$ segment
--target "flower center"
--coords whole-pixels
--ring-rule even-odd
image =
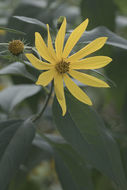
[[[57,63],[55,67],[58,73],[63,74],[69,71],[69,68],[70,62],[65,62],[63,59],[61,62]]]

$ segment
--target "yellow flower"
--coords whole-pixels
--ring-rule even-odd
[[[49,29],[49,27],[47,24],[48,37],[47,42],[47,46],[39,33],[35,32],[35,46],[41,57],[48,62],[44,62],[35,57],[33,54],[26,54],[26,56],[31,63],[36,68],[40,70],[47,70],[40,75],[36,83],[38,85],[46,86],[54,79],[54,87],[57,99],[62,109],[62,115],[64,116],[66,112],[66,103],[65,99],[63,81],[68,89],[72,95],[80,101],[89,105],[93,105],[90,99],[83,90],[82,90],[75,84],[71,78],[72,77],[77,80],[86,85],[97,87],[110,87],[107,83],[97,78],[81,72],[77,71],[78,70],[98,69],[103,67],[112,61],[112,59],[106,56],[96,56],[90,57],[83,59],[85,57],[98,50],[103,47],[108,37],[101,37],[96,39],[92,42],[74,54],[70,55],[73,48],[80,38],[84,32],[88,24],[88,18],[83,22],[71,33],[64,46],[64,41],[66,30],[66,17],[64,20],[57,34],[55,41],[55,51],[53,47]]]

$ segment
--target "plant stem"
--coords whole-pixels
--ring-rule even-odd
[[[43,114],[49,102],[50,98],[52,94],[53,88],[53,82],[52,82],[50,91],[47,97],[43,107],[42,108],[39,112],[40,113],[38,113],[32,118],[32,122],[36,122]]]

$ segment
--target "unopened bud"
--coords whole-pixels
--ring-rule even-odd
[[[63,22],[65,17],[64,16],[60,16],[57,21],[57,29],[61,29],[60,28]]]
[[[24,43],[22,41],[18,40],[14,40],[10,42],[9,43],[8,49],[13,55],[17,55],[16,56],[22,53],[24,49]]]

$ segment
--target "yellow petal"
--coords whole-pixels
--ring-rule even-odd
[[[86,104],[91,105],[92,105],[92,103],[90,99],[86,94],[86,93],[79,88],[71,79],[66,73],[64,76],[64,80],[67,87],[71,94],[80,101]]]
[[[88,19],[87,19],[83,22],[75,29],[73,31],[70,35],[65,45],[63,53],[63,57],[66,58],[70,53],[73,48],[80,38],[86,29],[86,28],[88,24]]]
[[[49,29],[49,25],[47,24],[48,37],[47,41],[48,47],[49,50],[52,55],[52,56],[57,62],[57,59],[54,48],[53,49],[52,41]]]
[[[64,116],[66,112],[66,105],[64,91],[63,83],[63,79],[62,75],[61,75],[56,72],[55,74],[54,81],[54,87],[56,96],[59,103],[62,109],[62,115]]]
[[[38,85],[46,86],[47,85],[51,82],[54,76],[54,69],[50,69],[52,70],[46,71],[41,74],[40,75],[36,83]]]
[[[74,70],[70,70],[69,74],[74,78],[84,84],[87,85],[95,87],[109,87],[109,85],[105,82],[99,79],[97,79],[97,78],[84,73],[79,72]]]
[[[41,70],[46,70],[51,69],[53,65],[51,64],[50,64],[43,62],[37,58],[32,54],[25,54],[27,58],[36,69]]]
[[[103,47],[107,39],[107,37],[102,37],[98,38],[93,41],[89,44],[87,45],[79,51],[68,58],[68,61],[73,62],[74,62],[85,57],[85,56],[89,55],[94,52],[98,50]]]
[[[66,30],[66,18],[64,18],[64,20],[57,34],[55,42],[56,53],[58,58],[61,58],[62,56],[63,47],[64,43],[64,39]]]
[[[79,70],[84,69],[98,69],[103,67],[110,63],[112,60],[110,57],[104,56],[93,56],[95,57],[91,57],[81,60],[78,61],[73,63],[73,61],[70,65],[70,68],[73,69],[81,69]]]
[[[37,50],[41,56],[42,57],[46,60],[50,62],[51,63],[53,63],[55,61],[51,54],[44,41],[40,34],[37,32],[35,34],[35,45]]]

